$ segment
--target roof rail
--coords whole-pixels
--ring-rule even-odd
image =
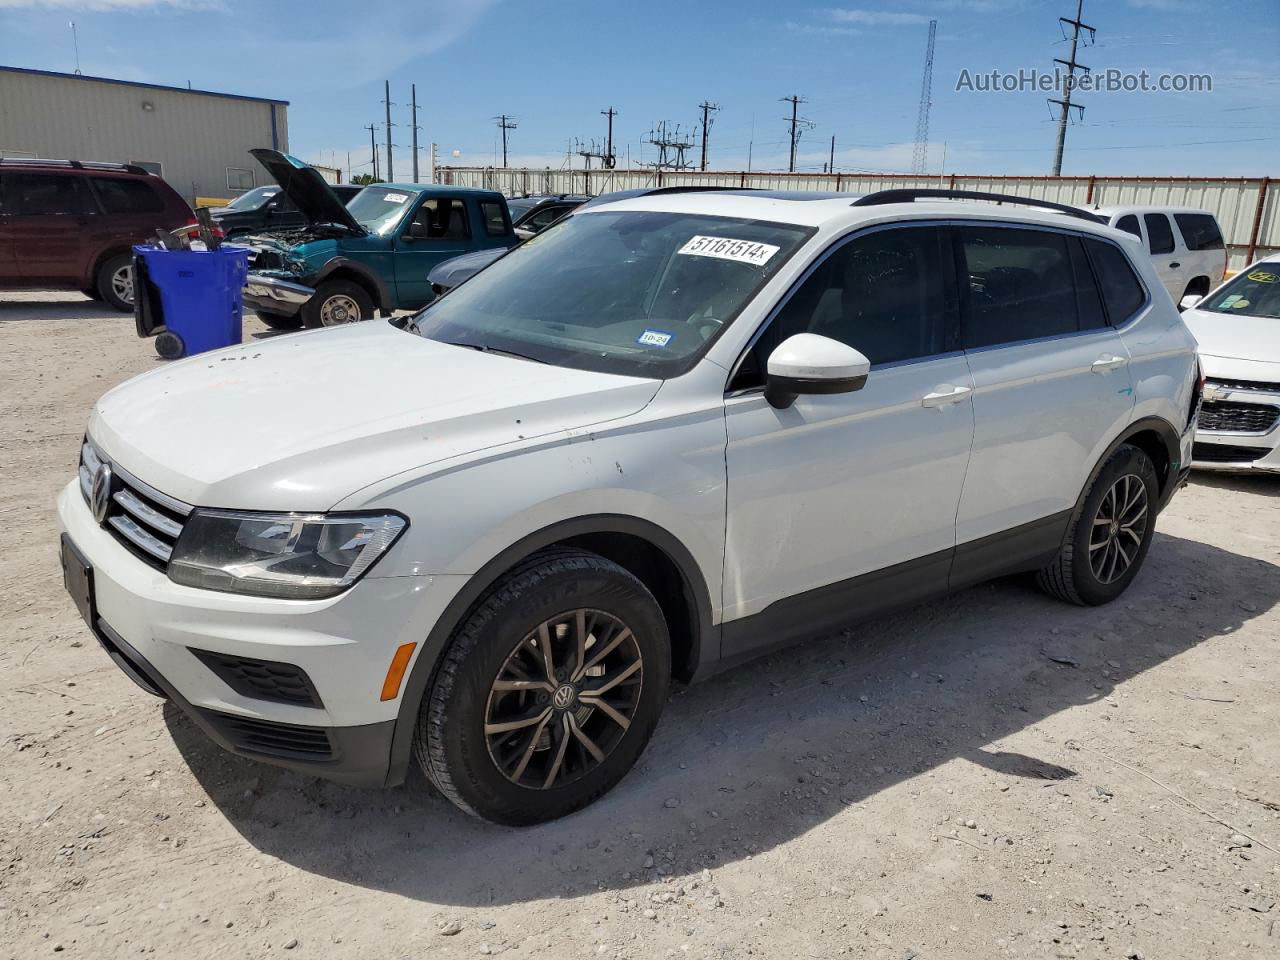
[[[100,170],[121,171],[133,174],[149,174],[147,170],[135,164],[43,158],[0,157],[0,164],[9,165],[31,165],[65,167],[78,170]]]
[[[757,188],[747,188],[736,186],[708,185],[679,185],[675,186],[653,188],[647,191],[646,195],[659,195],[691,192],[744,191],[750,191]]]
[[[1106,218],[1076,207],[1049,201],[1004,194],[983,192],[942,189],[891,189],[868,194],[853,201],[851,206],[869,206],[910,202],[924,198],[988,201],[1000,204],[1006,203],[1048,209],[1092,222],[1106,224]]]

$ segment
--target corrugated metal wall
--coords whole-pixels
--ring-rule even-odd
[[[1246,266],[1252,249],[1254,258],[1280,250],[1280,183],[1258,178],[1028,177],[947,175],[943,178],[885,174],[795,174],[760,172],[663,172],[660,177],[652,170],[553,170],[458,167],[441,167],[438,172],[439,182],[501,190],[509,196],[525,193],[561,193],[592,194],[643,187],[699,185],[797,190],[837,191],[861,194],[890,189],[942,187],[1013,194],[1081,206],[1164,205],[1204,208],[1216,213],[1228,243],[1232,270]],[[1258,204],[1265,194],[1263,209]]]
[[[163,177],[190,202],[195,196],[232,197],[241,191],[228,189],[228,167],[250,170],[255,185],[273,181],[247,152],[252,147],[272,147],[274,110],[275,140],[280,150],[288,150],[287,106],[282,103],[109,82],[91,78],[0,70],[0,155],[117,162],[145,161],[161,163]]]

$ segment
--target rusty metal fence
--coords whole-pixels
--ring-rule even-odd
[[[863,194],[887,189],[940,187],[1014,194],[1082,206],[1151,205],[1195,207],[1212,211],[1220,222],[1228,245],[1230,269],[1236,270],[1269,253],[1280,252],[1280,184],[1270,178],[1148,177],[1083,176],[1079,177],[951,175],[926,177],[886,174],[731,172],[529,169],[478,167],[439,167],[436,174],[440,183],[495,189],[509,196],[532,193],[595,194],[644,187],[702,185],[765,189],[833,191]]]

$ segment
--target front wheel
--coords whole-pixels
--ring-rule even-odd
[[[456,632],[420,711],[415,750],[427,777],[460,808],[476,816],[503,824],[524,825],[555,819],[587,805],[611,789],[634,765],[654,730],[666,698],[670,676],[670,648],[667,628],[659,605],[648,589],[625,569],[597,554],[560,550],[535,556],[502,579]]]
[[[134,308],[134,298],[135,292],[132,255],[128,254],[119,254],[104,261],[98,269],[96,280],[96,288],[102,300],[114,309],[124,312],[132,312]]]
[[[1101,605],[1116,599],[1127,589],[1141,567],[1154,536],[1155,513],[1159,490],[1154,467],[1149,457],[1141,449],[1125,444],[1115,450],[1097,473],[1072,518],[1066,541],[1055,560],[1038,573],[1038,582],[1045,591],[1063,600],[1080,605]]]
[[[303,321],[307,328],[337,326],[371,319],[375,312],[373,300],[365,289],[354,283],[343,280],[334,280],[321,283],[312,297],[302,308]]]

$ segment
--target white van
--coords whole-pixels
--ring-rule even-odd
[[[1225,279],[1228,258],[1220,225],[1212,213],[1202,209],[1146,206],[1099,207],[1096,212],[1107,218],[1108,224],[1140,238],[1151,256],[1158,274],[1174,303],[1179,303],[1188,295],[1205,296]]]

